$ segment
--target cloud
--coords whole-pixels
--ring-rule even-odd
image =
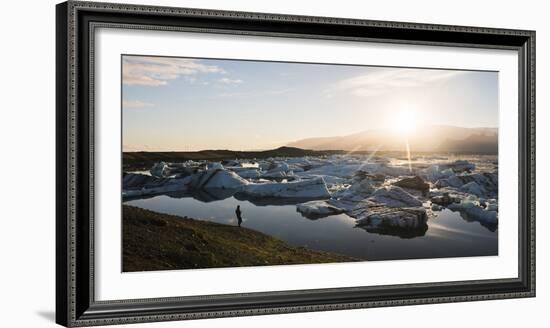
[[[221,93],[220,93],[216,96],[223,97],[242,97],[252,95],[248,92],[223,92]]]
[[[190,75],[194,75],[202,73],[206,74],[211,73],[223,74],[226,72],[218,66],[204,64],[199,61],[194,59],[178,58],[154,57],[130,56],[125,56],[123,59],[123,84],[128,85],[160,86],[168,84],[168,81],[176,79],[181,76],[185,76],[191,79]]]
[[[124,99],[122,103],[123,108],[136,108],[151,107],[155,105],[150,103],[149,103],[138,100],[128,100]]]
[[[410,69],[378,68],[373,72],[342,80],[336,84],[335,89],[339,90],[346,91],[356,96],[365,97],[377,95],[388,92],[398,88],[417,88],[432,83],[446,80],[465,73],[461,71],[441,70],[417,69]]]
[[[286,94],[295,91],[295,89],[291,88],[285,88],[283,89],[260,90],[259,90],[244,92],[221,92],[216,96],[223,97],[263,97],[267,96],[276,95]]]
[[[222,78],[218,79],[218,82],[229,85],[238,85],[243,83],[243,81],[239,79],[232,79],[224,77],[225,78]]]

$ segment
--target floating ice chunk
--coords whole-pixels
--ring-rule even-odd
[[[233,172],[221,169],[211,169],[197,173],[190,177],[190,180],[188,184],[189,188],[200,190],[201,189],[211,189],[215,188],[226,189],[239,189],[248,184],[249,182]]]
[[[274,167],[270,168],[267,172],[268,174],[271,173],[271,174],[281,172],[285,173],[289,172],[290,169],[288,164],[284,162],[277,162]]]
[[[486,196],[493,197],[497,195],[498,191],[498,173],[496,172],[489,173],[488,171],[483,173],[465,174],[458,175],[454,175],[448,178],[438,180],[435,184],[436,187],[439,188],[451,187],[459,189],[464,185],[474,182],[479,185],[479,190],[475,190],[475,186],[471,185],[467,186],[468,189],[473,187],[474,191],[478,192],[477,196]]]
[[[293,175],[293,173],[289,172],[289,173],[281,171],[277,171],[271,172],[273,171],[269,171],[262,174],[261,175],[262,178],[269,179],[283,179]]]
[[[298,167],[302,168],[302,170],[305,168],[309,168],[313,165],[312,164],[309,159],[308,159],[304,157],[297,157],[293,158],[288,158],[286,162],[287,163],[294,168],[293,169],[294,171]]]
[[[346,182],[346,179],[338,177],[332,176],[326,176],[314,175],[309,177],[314,178],[323,178],[328,187],[328,185],[334,186],[335,185],[340,185]]]
[[[469,172],[473,171],[476,167],[474,163],[470,163],[469,161],[465,160],[457,160],[451,163],[443,164],[441,166],[445,168],[451,168],[454,172],[458,173],[463,172]]]
[[[135,189],[140,189],[149,184],[153,184],[160,185],[166,182],[167,178],[161,178],[143,174],[137,173],[127,173],[123,175],[122,184],[122,190]]]
[[[498,211],[498,203],[496,199],[490,199],[485,202],[486,206],[486,210],[491,211]]]
[[[316,200],[315,201],[311,201],[304,203],[296,205],[298,211],[303,215],[308,218],[315,219],[337,214],[341,214],[345,210],[334,205],[330,201]]]
[[[361,164],[347,164],[339,165],[332,163],[325,165],[311,169],[307,171],[303,172],[306,176],[307,175],[330,176],[342,178],[348,178],[352,177],[355,172],[361,167]]]
[[[453,211],[459,211],[464,213],[472,219],[483,222],[494,224],[498,223],[498,213],[495,211],[491,211],[484,209],[473,201],[467,201],[467,200],[460,203],[454,203],[449,205],[448,208]]]
[[[441,171],[441,174],[444,176],[451,176],[455,173],[454,172],[452,169],[448,168],[449,169],[443,169],[445,170]]]
[[[354,181],[352,185],[346,189],[339,190],[333,194],[333,197],[336,198],[349,201],[360,201],[366,198],[373,193],[375,189],[369,179],[365,177],[365,179],[358,181]]]
[[[151,175],[155,177],[161,178],[174,177],[182,177],[187,176],[192,174],[195,169],[199,164],[194,162],[182,163],[173,163],[159,162],[154,164],[150,171]]]
[[[485,194],[485,192],[481,186],[474,181],[472,181],[470,182],[465,184],[460,187],[460,190],[467,193],[473,194],[477,196],[481,196]]]
[[[243,178],[256,179],[260,177],[260,173],[258,169],[242,167],[243,168],[229,168],[230,170],[235,172],[238,175]]]
[[[371,194],[374,190],[374,188],[370,180],[370,179],[367,178],[360,181],[356,182],[352,184],[348,191],[354,194],[365,195]]]
[[[454,173],[451,168],[445,169],[442,168],[438,165],[432,165],[427,168],[423,170],[419,173],[429,181],[434,182],[438,180],[447,178],[455,174]]]
[[[169,176],[169,169],[168,165],[164,162],[158,162],[157,164],[156,162],[150,170],[151,175],[155,177],[160,177],[160,178]]]
[[[404,188],[406,188],[418,190],[425,192],[429,191],[430,185],[426,183],[423,179],[418,176],[415,176],[411,177],[406,177],[399,180],[393,183],[393,185]]]
[[[431,198],[430,201],[435,204],[442,206],[446,206],[455,202],[456,202],[460,201],[455,197],[451,196],[448,192],[445,192],[441,195],[437,195]]]
[[[324,181],[322,178],[296,181],[281,183],[252,183],[244,186],[241,192],[244,194],[254,197],[292,198],[317,199],[330,198],[330,194]]]
[[[382,204],[386,205],[388,207],[417,207],[422,206],[422,202],[401,188],[396,186],[390,186],[388,187],[383,187],[376,190],[369,199],[370,200]]]
[[[388,176],[398,177],[399,176],[407,175],[411,174],[411,172],[408,167],[398,166],[390,166],[386,164],[382,164],[370,163],[364,167],[368,172],[378,174],[384,174]]]
[[[139,197],[160,194],[173,192],[186,191],[190,177],[180,178],[160,178],[139,174],[135,174],[126,174],[123,178],[123,193],[122,191],[123,198],[132,197]]]
[[[435,184],[435,186],[439,188],[448,187],[459,188],[464,184],[464,180],[457,176],[453,174],[453,175],[447,178],[438,180]]]
[[[223,170],[224,168],[224,167],[221,163],[217,162],[211,162],[213,163],[208,163],[206,169],[209,170]]]
[[[370,232],[389,235],[394,235],[403,238],[411,238],[424,235],[428,228],[426,211],[423,207],[405,208],[397,208],[375,207],[370,209],[366,217],[357,221],[357,226],[361,227]]]
[[[293,177],[294,173],[290,169],[289,165],[284,162],[272,162],[267,166],[263,166],[261,176],[262,178],[271,179],[283,179],[289,177]]]

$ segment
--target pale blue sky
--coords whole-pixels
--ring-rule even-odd
[[[125,151],[143,150],[147,151],[174,150],[186,151],[208,149],[254,150],[275,148],[296,140],[312,137],[346,135],[370,129],[382,128],[405,112],[414,112],[417,125],[450,125],[466,127],[498,127],[498,74],[493,72],[460,71],[270,62],[153,57],[123,56],[123,147]]]

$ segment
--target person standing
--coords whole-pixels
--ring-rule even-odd
[[[238,226],[241,227],[242,219],[241,215],[242,213],[240,209],[240,205],[238,205],[235,211],[236,217],[237,215],[238,222]]]

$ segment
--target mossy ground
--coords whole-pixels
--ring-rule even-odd
[[[297,264],[323,263],[356,261],[356,259],[336,254],[308,249],[301,247],[293,247],[280,240],[254,230],[242,227],[221,224],[159,213],[130,206],[123,206],[123,272],[202,268]]]

